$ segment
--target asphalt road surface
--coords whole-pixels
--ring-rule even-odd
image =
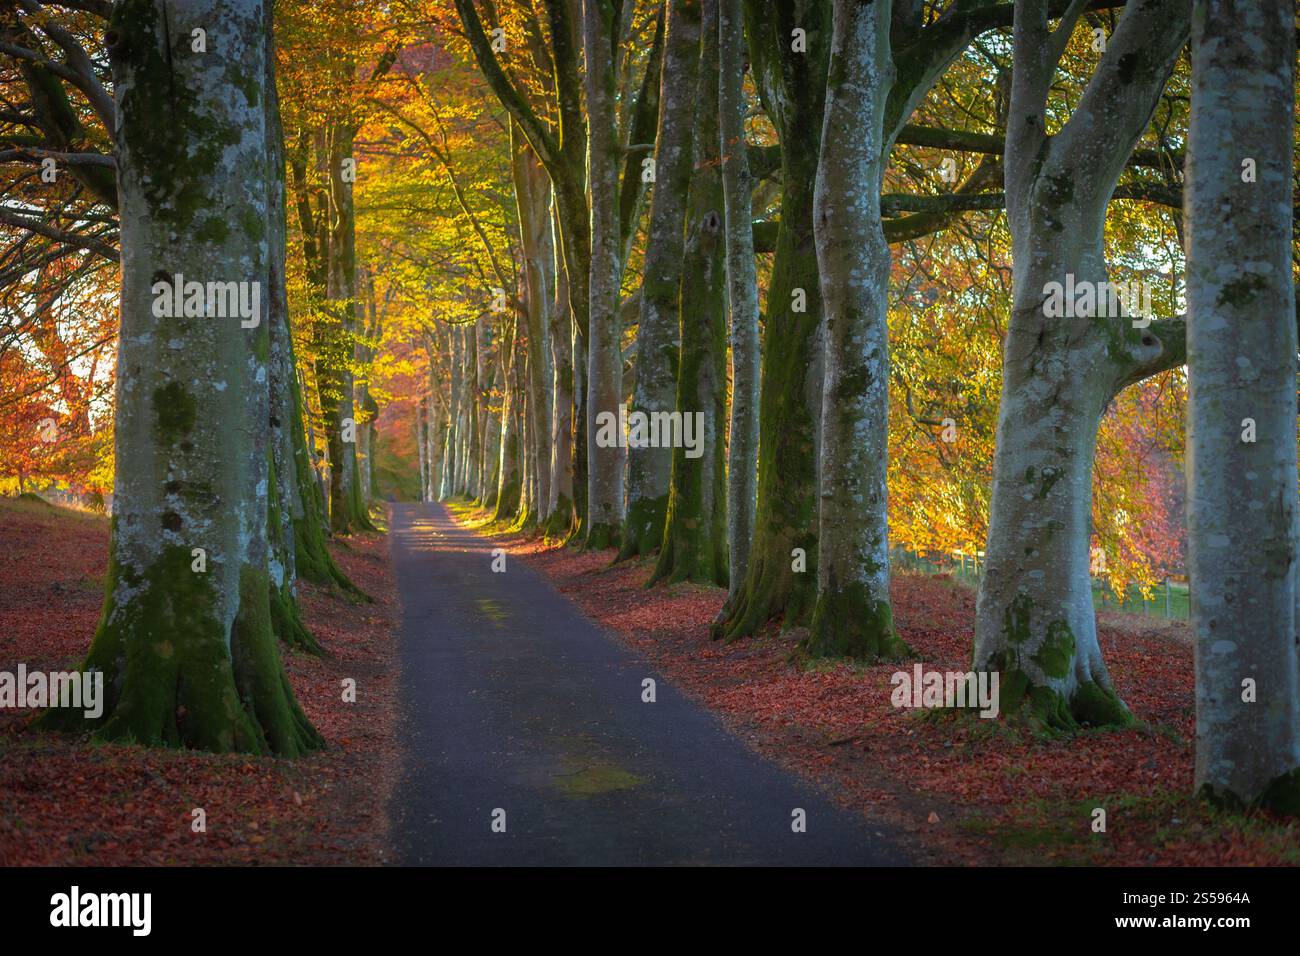
[[[400,722],[404,767],[392,802],[391,860],[412,865],[894,865],[908,862],[896,833],[836,807],[806,783],[751,751],[706,710],[681,695],[649,665],[588,619],[536,572],[508,556],[504,573],[493,572],[493,543],[461,527],[438,504],[392,504],[391,549],[402,604]],[[644,678],[655,679],[656,702],[642,702]],[[805,812],[806,832],[795,832],[796,809]]]

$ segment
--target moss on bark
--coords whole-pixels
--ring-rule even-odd
[[[542,533],[547,538],[566,539],[571,535],[575,522],[573,501],[565,495],[557,495],[556,505],[542,527]]]
[[[803,149],[782,149],[782,213],[767,300],[761,372],[758,488],[753,540],[747,576],[726,612],[712,627],[714,636],[731,641],[756,632],[774,617],[791,627],[807,622],[815,604],[817,575],[817,463],[814,437],[820,425],[813,408],[820,408],[821,388],[815,377],[818,334],[822,313],[813,223],[813,196],[823,103],[825,70],[817,80],[801,53],[791,55],[793,75],[782,74],[778,65],[787,52],[789,33],[774,31],[767,41],[750,41],[766,105],[771,106],[774,95],[784,100],[782,142],[803,144]],[[808,566],[804,572],[792,571],[792,549],[804,550]],[[753,19],[753,4],[747,4],[747,26],[774,29]],[[824,43],[808,54],[824,57]]]
[[[293,539],[295,551],[295,567],[298,578],[320,584],[336,586],[346,593],[360,600],[370,602],[369,596],[359,589],[336,564],[326,546],[324,515],[324,502],[311,465],[306,441],[302,410],[301,390],[295,377],[292,383],[292,420],[291,424],[295,473],[302,514],[293,516]]]
[[[618,524],[606,523],[588,523],[582,546],[584,550],[602,550],[618,546],[620,530]]]
[[[295,756],[324,745],[299,708],[281,664],[271,625],[269,596],[273,587],[264,571],[245,566],[240,573],[239,610],[227,645],[215,572],[193,572],[190,550],[182,546],[164,547],[153,567],[135,574],[110,558],[104,610],[82,671],[104,673],[106,698],[102,716],[91,720],[75,709],[49,709],[36,724],[37,728],[68,731],[93,730],[96,738],[155,746],[185,747],[211,751]]]
[[[890,603],[874,599],[866,585],[855,582],[847,586],[830,588],[820,596],[813,614],[809,635],[802,644],[802,650],[811,658],[845,657],[863,661],[896,660],[911,656],[913,652],[895,631]]]
[[[625,523],[623,536],[618,559],[622,561],[655,552],[662,544],[668,505],[668,494],[658,496],[638,498],[630,503]]]

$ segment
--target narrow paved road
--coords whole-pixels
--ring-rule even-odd
[[[400,699],[404,767],[393,800],[392,860],[407,864],[552,865],[583,864],[901,864],[907,859],[883,827],[869,826],[732,738],[712,715],[677,692],[642,660],[583,616],[541,576],[509,557],[504,574],[492,572],[492,543],[456,525],[437,504],[393,504],[391,546],[403,609],[399,642],[403,669]],[[656,679],[657,702],[642,703],[642,680]],[[806,833],[792,830],[795,808],[806,811]],[[493,832],[494,812],[504,811],[505,832]]]

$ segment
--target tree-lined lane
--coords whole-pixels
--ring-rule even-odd
[[[394,860],[407,864],[903,864],[907,858],[894,834],[838,808],[799,780],[761,758],[725,731],[715,717],[677,692],[637,655],[615,643],[534,572],[508,556],[504,574],[492,571],[492,543],[456,525],[440,505],[397,504],[391,516],[393,557],[403,608],[399,637],[402,662],[401,721],[405,763],[392,808]],[[655,679],[656,702],[643,702],[643,679]],[[795,810],[806,811],[806,832],[794,832]],[[493,831],[496,810],[504,811],[504,832]]]

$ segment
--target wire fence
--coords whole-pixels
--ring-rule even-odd
[[[1153,585],[1149,597],[1136,585],[1130,585],[1125,594],[1119,596],[1102,579],[1092,578],[1093,603],[1100,610],[1139,614],[1176,620],[1187,620],[1190,616],[1189,590],[1187,583],[1167,578]],[[954,551],[947,554],[918,555],[900,547],[891,549],[891,562],[894,567],[909,571],[930,574],[946,574],[966,585],[976,588],[983,570],[984,552]]]

